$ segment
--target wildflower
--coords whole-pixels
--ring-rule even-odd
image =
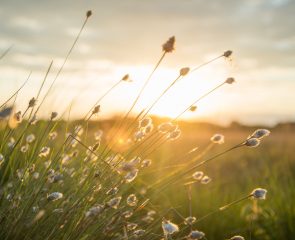
[[[224,142],[224,136],[220,134],[216,134],[212,136],[210,140],[211,140],[211,142],[219,144],[223,144]]]
[[[256,199],[264,199],[262,200],[266,199],[267,190],[265,189],[259,188],[254,189],[251,193],[251,196]]]
[[[270,135],[270,131],[266,129],[258,129],[250,136],[248,137],[250,138],[254,138],[261,139],[265,137]]]
[[[235,81],[235,79],[231,77],[229,78],[227,78],[225,82],[225,83],[229,84],[233,84]]]
[[[201,180],[204,174],[202,171],[195,171],[197,172],[193,173],[192,177],[196,180]]]
[[[47,196],[47,200],[50,201],[55,201],[60,199],[63,198],[63,194],[59,192],[54,192],[48,195]]]
[[[35,139],[35,135],[33,134],[29,134],[26,138],[26,142],[28,143],[32,143]]]
[[[113,198],[107,202],[107,206],[112,208],[117,209],[119,205],[122,198],[121,196]]]
[[[50,132],[49,135],[49,140],[54,140],[57,136],[58,135],[56,131],[52,132]]]
[[[153,160],[148,159],[146,159],[142,161],[141,167],[144,168],[149,167],[151,165],[152,161]]]
[[[197,107],[198,106],[191,106],[189,110],[192,112],[196,111]]]
[[[29,147],[29,145],[27,144],[25,145],[23,145],[20,150],[20,151],[24,153],[28,151]]]
[[[50,120],[54,120],[58,115],[58,113],[56,112],[52,112],[51,115]]]
[[[92,114],[96,114],[99,113],[100,109],[100,105],[99,105],[95,106],[95,107],[92,112]]]
[[[250,138],[246,140],[244,144],[245,146],[252,147],[256,147],[260,144],[260,140],[256,138]]]
[[[166,235],[172,235],[174,233],[179,231],[179,229],[178,225],[175,224],[167,220],[163,220],[162,223],[162,228],[165,236]]]
[[[50,148],[48,147],[42,147],[39,153],[39,156],[42,157],[47,157],[48,156],[50,152]]]
[[[223,56],[227,58],[231,56],[233,52],[230,50],[228,50],[224,52]]]
[[[238,236],[234,236],[229,239],[231,240],[244,240],[244,237],[240,236],[236,235]]]
[[[103,131],[101,130],[99,130],[95,132],[94,135],[95,140],[101,140],[102,134],[103,136]]]
[[[207,183],[211,182],[212,179],[210,177],[206,176],[205,176],[201,179],[201,183],[204,184],[209,184]]]
[[[138,202],[138,200],[135,194],[132,194],[128,196],[127,199],[127,204],[130,206],[136,206]]]
[[[88,18],[92,15],[92,11],[90,10],[89,9],[86,13],[86,17]]]
[[[139,126],[140,128],[144,128],[150,125],[151,123],[152,125],[152,119],[150,117],[147,117],[143,118],[143,119],[139,121]]]
[[[184,76],[188,74],[190,70],[190,68],[186,67],[185,68],[181,68],[180,71],[180,76]]]
[[[135,169],[131,171],[126,174],[124,178],[125,178],[126,182],[129,183],[131,182],[136,178],[138,173],[138,169]]]
[[[98,205],[97,205],[93,207],[90,208],[85,214],[85,216],[86,218],[98,216],[100,214],[104,211],[105,207],[105,206],[100,204]]]
[[[169,38],[162,46],[163,51],[167,53],[173,52],[174,49],[175,51],[175,37],[173,36]]]
[[[1,166],[5,159],[3,155],[1,153],[0,155],[0,166]]]
[[[29,106],[29,108],[34,107],[36,103],[36,99],[33,97],[34,98],[30,99],[29,104],[28,108]]]
[[[197,230],[192,230],[194,231],[191,231],[189,235],[188,234],[187,239],[191,240],[195,239],[199,240],[197,239],[201,239],[206,235],[202,232]]]
[[[196,221],[196,217],[190,216],[186,218],[185,219],[184,223],[187,225],[191,225]]]

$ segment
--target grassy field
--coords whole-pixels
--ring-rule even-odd
[[[226,128],[204,123],[179,123],[182,133],[181,137],[173,141],[166,141],[162,144],[158,142],[153,145],[146,142],[132,152],[126,155],[131,146],[121,146],[122,142],[111,151],[120,151],[125,161],[136,156],[142,157],[141,162],[147,158],[152,160],[151,166],[140,170],[135,180],[128,183],[119,179],[124,174],[116,168],[109,168],[101,159],[107,159],[106,147],[114,137],[107,135],[110,126],[114,125],[113,121],[91,122],[83,129],[89,129],[79,136],[81,142],[70,147],[64,143],[66,129],[72,129],[79,124],[50,121],[42,121],[34,125],[21,124],[16,131],[2,128],[1,135],[3,140],[8,133],[16,139],[21,138],[20,143],[13,153],[8,152],[12,149],[2,144],[1,151],[6,159],[1,165],[1,239],[125,239],[129,238],[158,239],[163,236],[161,224],[163,218],[168,219],[179,225],[179,232],[168,237],[172,239],[181,239],[189,234],[190,229],[197,229],[206,233],[206,239],[227,239],[235,235],[242,235],[247,239],[291,239],[294,233],[295,208],[291,203],[294,196],[294,158],[290,157],[293,150],[294,126],[285,124],[271,130],[271,136],[267,138],[256,148],[241,147],[233,150],[198,168],[212,179],[208,184],[194,183],[190,185],[183,185],[192,179],[190,174],[179,179],[166,185],[166,179],[187,167],[187,163],[197,164],[245,140],[256,128],[236,125]],[[220,207],[246,196],[257,186],[268,190],[267,199],[256,201],[249,198],[222,211],[216,211]],[[109,207],[99,214],[93,213],[86,217],[90,208],[98,204],[105,205],[117,196],[123,196],[120,205],[113,208]],[[101,144],[95,151],[99,159],[92,159],[91,154],[83,145],[94,146],[94,133],[101,129],[105,133],[99,140]],[[225,144],[214,144],[209,140],[216,132],[225,135]],[[136,194],[138,201],[134,206],[129,206],[125,199],[132,193]],[[184,217],[195,216],[197,220],[191,227],[184,224]],[[63,194],[62,198],[51,202],[49,195],[53,192],[59,192]],[[127,211],[134,211],[130,218],[116,218],[117,214],[122,214]],[[39,154],[43,145],[50,148],[50,153]],[[133,232],[141,228],[147,232],[139,237]],[[49,140],[51,135],[55,128],[58,134],[57,138]],[[145,219],[151,210],[156,212],[149,220]],[[28,137],[31,133],[37,138],[31,143]],[[155,126],[164,121],[157,118],[154,122]],[[196,149],[192,156],[185,154],[192,149]],[[27,142],[29,147],[25,153],[23,148]],[[77,157],[72,154],[77,148]],[[64,160],[64,156],[70,156],[68,160]],[[5,164],[9,157],[9,165]],[[38,171],[39,177],[34,176]],[[3,141],[7,145],[10,141]]]
[[[152,100],[137,116],[134,110],[146,87],[165,56],[175,50],[175,37],[170,37],[162,46],[162,54],[124,115],[110,120],[101,121],[100,101],[122,82],[131,82],[128,74],[103,93],[84,118],[79,121],[69,121],[71,113],[72,104],[62,113],[53,112],[46,118],[38,119],[39,114],[44,115],[44,102],[52,94],[55,84],[75,47],[92,12],[87,11],[85,20],[55,76],[48,87],[45,83],[52,67],[50,63],[38,90],[30,100],[26,109],[18,111],[18,94],[29,80],[30,75],[25,82],[0,105],[0,239],[82,240],[95,239],[166,239],[228,239],[232,240],[255,239],[292,239],[295,234],[295,206],[293,200],[295,196],[294,141],[294,124],[281,124],[267,131],[264,126],[250,127],[242,126],[236,123],[226,128],[204,123],[184,122],[180,121],[183,113],[195,111],[199,102],[223,86],[233,84],[236,79],[229,77],[207,92],[202,93],[174,119],[162,119],[155,117],[149,117],[152,109],[177,81],[200,68],[220,59],[231,60],[232,51],[228,50],[192,69],[187,67],[177,70],[179,74],[156,99]],[[1,62],[10,49],[8,48],[0,57]]]

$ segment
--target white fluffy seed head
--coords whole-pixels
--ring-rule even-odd
[[[163,220],[162,223],[162,228],[165,236],[166,235],[173,235],[171,234],[175,233],[179,231],[179,229],[178,225],[175,224],[167,220]]]
[[[244,237],[237,235],[232,237],[231,236],[230,240],[244,240]]]
[[[267,190],[265,189],[259,188],[254,189],[251,193],[251,196],[256,199],[264,199],[262,200],[266,199]]]
[[[197,180],[201,180],[204,174],[202,171],[195,171],[197,172],[193,173],[192,178],[193,176],[193,179]]]
[[[256,147],[260,144],[260,140],[257,138],[249,138],[249,140],[248,138],[244,144],[245,146],[252,147]]]
[[[138,200],[135,194],[130,194],[127,198],[127,204],[130,206],[136,206],[138,202]]]
[[[120,195],[119,197],[117,197],[113,198],[107,202],[107,206],[111,207],[112,208],[117,209],[119,205],[122,198]]]
[[[225,82],[225,83],[229,84],[233,84],[235,81],[236,80],[232,77],[230,77],[226,79]]]
[[[223,144],[224,142],[224,135],[220,134],[215,134],[211,137],[210,141],[211,139],[211,142],[218,144]]]
[[[202,232],[197,230],[193,230],[193,232],[192,230],[188,236],[188,239],[192,240],[194,239],[198,239],[196,240],[201,239],[206,235]]]
[[[254,138],[261,139],[265,137],[270,135],[270,131],[267,129],[258,129],[248,138]]]
[[[59,192],[54,192],[52,193],[47,196],[47,200],[50,201],[55,201],[60,199],[63,198],[63,194]]]

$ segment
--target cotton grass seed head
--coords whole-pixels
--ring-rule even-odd
[[[196,171],[196,172],[192,174],[193,179],[197,180],[201,180],[204,174],[202,171]]]
[[[50,152],[50,148],[48,147],[42,147],[39,153],[39,156],[42,157],[47,157],[48,156]]]
[[[250,147],[256,147],[260,144],[260,140],[257,138],[250,138],[246,140],[244,144],[245,146]]]
[[[181,75],[179,76],[184,76],[188,74],[190,70],[190,68],[188,67],[183,67],[185,68],[181,68],[179,74]]]
[[[97,205],[93,207],[92,207],[85,213],[85,217],[87,218],[91,217],[95,217],[102,213],[105,207],[105,206],[100,204],[98,205]]]
[[[165,236],[174,234],[175,233],[179,231],[179,229],[178,225],[175,224],[169,221],[164,219],[162,222],[162,228]]]
[[[192,112],[195,112],[197,110],[197,106],[191,106],[189,110]]]
[[[265,137],[270,135],[270,131],[267,129],[258,129],[248,138],[254,138],[261,139]]]
[[[244,237],[237,235],[232,237],[228,240],[245,240]]]
[[[33,134],[29,134],[26,138],[26,142],[30,144],[30,143],[34,142],[35,138],[35,135]]]
[[[224,135],[220,134],[216,134],[212,136],[210,140],[211,140],[211,142],[218,144],[223,144],[224,142]]]
[[[33,97],[34,98],[30,99],[28,107],[30,108],[35,106],[36,102],[36,99]]]
[[[162,46],[163,51],[167,53],[173,52],[175,49],[175,37],[173,36],[169,38]]]
[[[86,13],[86,17],[88,18],[92,15],[92,11],[90,10],[89,9]]]
[[[56,112],[52,112],[51,115],[50,120],[54,120],[58,115],[58,113]]]
[[[184,224],[189,225],[193,225],[191,224],[195,223],[196,219],[196,217],[190,216],[186,218],[185,219]]]
[[[48,195],[47,196],[47,200],[50,201],[55,201],[60,199],[63,198],[63,194],[59,192],[54,192]]]
[[[205,236],[205,233],[202,232],[197,230],[192,230],[194,231],[191,231],[189,235],[188,234],[187,239],[191,240],[196,239],[196,240],[201,239]]]
[[[98,106],[95,106],[92,112],[93,115],[96,114],[100,112],[100,105],[96,105]]]
[[[201,184],[207,184],[213,180],[208,176],[204,176],[201,180]]]
[[[150,117],[147,117],[143,118],[143,119],[139,121],[139,128],[144,128],[150,125],[151,123],[152,125],[152,119]]]
[[[231,84],[235,83],[235,79],[232,77],[230,77],[226,79],[225,82],[225,83],[230,84]]]
[[[117,209],[121,201],[122,197],[120,196],[113,198],[107,202],[107,206],[112,208]]]
[[[228,51],[225,51],[223,55],[224,57],[229,58],[232,54],[233,52],[230,50],[226,50]]]
[[[251,193],[251,196],[256,199],[262,199],[262,200],[266,199],[267,190],[265,189],[259,188],[254,189]]]
[[[138,169],[135,169],[131,171],[126,174],[124,178],[125,178],[126,182],[129,183],[133,181],[134,181],[138,174]]]
[[[136,206],[138,202],[138,200],[135,194],[130,194],[127,198],[127,200],[126,201],[129,206]]]

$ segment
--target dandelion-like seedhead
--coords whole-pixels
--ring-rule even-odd
[[[233,52],[230,50],[226,50],[228,51],[225,51],[223,55],[224,57],[229,58],[232,54]]]
[[[257,129],[253,134],[248,137],[250,138],[254,138],[261,139],[265,137],[270,135],[270,131],[267,129]]]
[[[86,13],[86,17],[88,18],[92,15],[92,11],[90,10],[89,9]]]

